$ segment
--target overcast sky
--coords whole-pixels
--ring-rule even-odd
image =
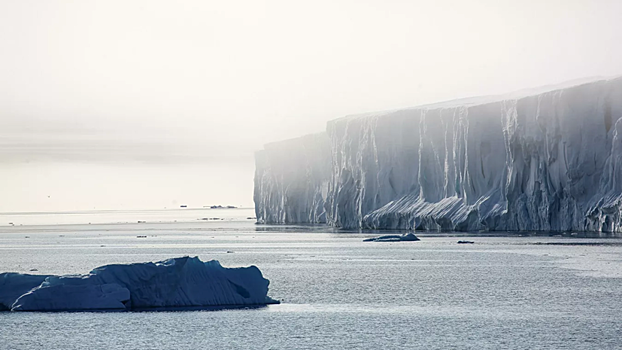
[[[173,207],[181,203],[198,206],[212,204],[252,205],[253,152],[266,143],[323,130],[326,121],[343,115],[398,108],[470,96],[495,94],[590,76],[622,75],[622,0],[514,1],[393,1],[389,0],[241,1],[107,1],[0,0],[0,212],[18,211]]]

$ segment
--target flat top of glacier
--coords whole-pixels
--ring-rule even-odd
[[[502,101],[515,100],[570,88],[587,84],[622,79],[622,75],[609,77],[597,76],[575,79],[555,84],[551,84],[533,88],[527,88],[503,94],[493,95],[476,96],[436,102],[410,107],[360,113],[348,115],[330,120],[329,123],[344,120],[382,116],[401,111],[418,110],[427,110],[436,109],[477,106]],[[321,137],[324,133],[324,131],[316,133],[309,134],[268,143],[264,145],[264,150],[269,149],[275,149],[289,143],[295,145],[306,139],[310,141],[314,138]]]
[[[427,109],[436,109],[474,106],[508,100],[515,100],[527,97],[560,90],[578,86],[597,82],[613,80],[622,78],[622,75],[618,76],[608,77],[597,76],[575,79],[560,83],[541,86],[539,87],[523,89],[503,94],[494,95],[476,96],[437,102],[410,107],[348,115],[340,118],[334,119],[333,121],[348,119],[364,118],[384,115],[400,111]]]

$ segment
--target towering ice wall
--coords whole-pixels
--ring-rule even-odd
[[[256,216],[259,223],[326,223],[325,203],[328,187],[328,180],[331,168],[329,142],[326,133],[320,133],[276,143],[266,145],[264,150],[257,152],[255,156],[256,164],[254,196]]]
[[[297,197],[289,196],[287,203],[298,203],[298,211],[320,196],[325,199],[326,222],[337,227],[352,228],[455,230],[498,230],[591,231],[622,232],[622,79],[618,78],[535,92],[523,92],[508,96],[457,101],[391,112],[348,117],[329,122],[326,133],[330,165],[327,172],[324,158],[315,164],[308,155],[303,155],[306,169],[316,169],[317,178],[296,183],[280,181],[275,177],[255,180],[263,189],[254,199],[262,203],[258,221],[283,222],[277,214],[290,210],[283,201],[266,203],[265,198],[280,193],[270,189],[283,185],[296,188]],[[275,147],[286,153],[288,147],[284,144],[270,144],[271,152],[276,154]],[[300,217],[315,217],[311,211],[297,212]],[[264,165],[257,157],[258,175],[263,173]],[[320,191],[317,183],[327,184],[327,195]],[[271,168],[279,158],[273,155]]]

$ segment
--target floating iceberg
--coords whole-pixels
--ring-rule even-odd
[[[109,265],[96,268],[86,275],[43,276],[8,273],[0,273],[0,310],[25,311],[47,311],[124,310],[132,310],[152,308],[220,307],[251,306],[279,303],[267,296],[269,281],[263,277],[259,269],[254,266],[242,268],[223,268],[217,260],[203,262],[196,257],[183,257],[152,263],[144,263]]]
[[[256,154],[255,198],[257,222],[262,223],[324,223],[344,228],[447,230],[572,231],[622,232],[622,78],[576,82],[506,95],[453,101],[401,110],[346,117],[328,122],[325,133],[270,144]]]
[[[46,278],[51,276],[45,275],[36,275],[13,273],[0,273],[0,311],[5,311],[10,310],[14,302],[21,296],[34,288],[39,286]]]
[[[362,241],[367,242],[388,242],[411,241],[417,241],[421,240],[419,238],[415,236],[415,234],[411,232],[412,233],[408,233],[400,235],[384,235],[382,236],[365,239]]]

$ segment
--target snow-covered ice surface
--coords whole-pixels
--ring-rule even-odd
[[[51,275],[86,274],[95,266],[163,260],[173,256],[198,256],[202,260],[217,259],[224,266],[259,266],[264,276],[270,280],[270,296],[282,300],[281,304],[258,308],[227,309],[219,311],[97,312],[0,312],[0,349],[20,350],[27,349],[346,349],[619,349],[622,327],[619,321],[622,308],[622,240],[614,238],[574,238],[508,234],[504,236],[433,233],[418,233],[419,242],[362,242],[365,238],[402,232],[342,233],[326,225],[255,225],[253,220],[245,220],[253,211],[239,210],[241,221],[195,221],[189,222],[0,227],[0,270]],[[468,245],[456,243],[464,239],[476,242]]]
[[[563,231],[622,232],[622,78],[579,81],[504,95],[453,101],[408,109],[347,117],[328,122],[325,136],[317,135],[271,144],[257,154],[255,186],[256,218],[261,223],[325,222],[340,228],[411,229],[432,230]]]
[[[7,273],[0,273],[0,308],[13,311],[76,311],[99,310],[131,310],[151,308],[167,308],[265,305],[277,302],[267,296],[269,281],[263,277],[258,268],[254,266],[243,268],[223,268],[217,260],[202,262],[198,257],[181,257],[152,263],[117,264],[98,267],[85,275],[41,276],[25,274]]]

